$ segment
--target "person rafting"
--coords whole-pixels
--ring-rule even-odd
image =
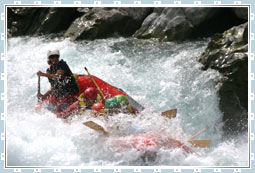
[[[105,105],[102,103],[98,102],[94,104],[93,103],[92,110],[94,112],[91,112],[95,115],[93,116],[102,116],[100,115],[104,116],[106,113]]]
[[[102,101],[101,97],[97,89],[93,87],[88,87],[90,88],[85,89],[83,93],[79,95],[78,100],[61,112],[57,113],[57,117],[59,118],[63,118],[65,119],[69,117],[70,115],[74,113],[81,114],[87,110],[91,110],[94,105],[96,102],[101,103]]]
[[[107,99],[105,102],[105,108],[107,109],[107,113],[110,115],[121,113],[128,113],[135,114],[135,112],[129,103],[128,99],[123,95],[117,95],[112,98]]]
[[[67,64],[63,59],[59,60],[60,54],[59,50],[57,49],[52,49],[54,50],[49,50],[47,54],[48,64],[51,66],[46,70],[46,74],[40,71],[37,72],[37,75],[40,76],[47,77],[51,85],[51,89],[49,90],[44,94],[38,93],[38,98],[42,99],[42,100],[48,97],[52,97],[57,100],[55,101],[58,103],[62,102],[61,101],[61,99],[68,100],[70,104],[71,103],[72,103],[76,100],[73,96],[79,92],[79,88],[77,83],[74,77],[72,72]],[[62,108],[58,107],[58,110]],[[60,106],[61,104],[58,105]]]

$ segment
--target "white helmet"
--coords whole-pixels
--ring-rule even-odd
[[[52,50],[48,50],[47,56],[48,58],[52,55],[56,55],[60,56],[60,53],[58,49],[54,49]]]

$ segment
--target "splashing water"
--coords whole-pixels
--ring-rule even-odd
[[[27,37],[23,38],[12,38],[8,40],[7,79],[7,134],[7,166],[59,166],[142,165],[194,166],[246,166],[248,162],[248,145],[247,134],[241,134],[234,139],[222,140],[222,114],[219,109],[217,91],[213,79],[220,74],[212,70],[200,71],[201,65],[195,60],[206,48],[208,40],[202,40],[178,43],[170,42],[160,42],[148,40],[139,40],[131,38],[105,39],[91,41],[71,42],[67,40],[62,41],[39,37],[37,38]],[[91,118],[88,113],[82,117],[75,117],[71,123],[65,123],[46,109],[39,113],[35,111],[37,88],[37,77],[35,73],[39,70],[44,71],[48,68],[46,54],[49,48],[56,48],[60,49],[61,58],[66,61],[74,73],[85,74],[84,67],[86,66],[90,73],[117,87],[122,89],[140,103],[147,108],[136,117],[120,114],[109,118],[109,120]],[[141,159],[142,152],[134,150],[115,152],[112,145],[113,141],[119,137],[151,131],[157,131],[163,136],[170,136],[185,143],[191,136],[206,127],[210,128],[197,139],[212,139],[212,146],[208,149],[194,149],[196,153],[186,154],[180,149],[170,149],[163,147],[157,150],[157,157],[152,160],[146,160]],[[111,132],[109,138],[82,125],[85,120],[93,120]],[[169,120],[160,116],[160,112],[174,108],[178,109],[177,118]],[[41,92],[46,92],[50,86],[46,78],[41,78]]]

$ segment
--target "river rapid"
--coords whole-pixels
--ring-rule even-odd
[[[92,41],[85,41],[73,42],[42,37],[20,37],[8,39],[7,74],[7,117],[6,126],[7,166],[119,166],[123,165],[148,166],[248,166],[248,134],[243,134],[233,137],[223,138],[222,123],[222,114],[219,108],[219,99],[217,95],[217,86],[213,79],[220,74],[213,70],[201,71],[202,65],[195,60],[204,51],[209,40],[207,39],[184,42],[160,42],[153,40],[139,40],[131,38],[120,38],[100,39]],[[123,90],[146,108],[136,117],[120,114],[110,117],[108,121],[102,118],[97,119],[90,117],[88,113],[82,116],[75,116],[72,121],[68,123],[56,118],[55,114],[45,109],[40,112],[35,112],[35,106],[37,102],[37,77],[36,72],[40,70],[45,72],[48,67],[46,54],[47,50],[55,47],[60,50],[61,58],[67,62],[73,73],[86,74],[84,67],[88,69],[90,73]],[[171,149],[162,147],[157,150],[157,157],[151,160],[140,159],[144,152],[133,150],[115,152],[112,143],[118,137],[145,132],[155,131],[164,136],[169,136],[179,140],[188,145],[187,140],[193,135],[206,127],[210,129],[195,139],[209,139],[213,142],[209,149],[194,149],[195,153],[187,154],[180,149]],[[109,131],[112,135],[106,136],[81,124],[88,120],[95,121]],[[177,108],[177,117],[173,119],[167,119],[161,116],[161,111]],[[50,87],[47,78],[41,78],[41,93],[46,92]]]

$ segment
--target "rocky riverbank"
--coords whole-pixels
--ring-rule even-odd
[[[23,8],[12,8],[8,8],[8,32],[9,36],[37,36],[45,34],[57,33],[62,32],[61,36],[72,39],[71,40],[104,38],[111,37],[115,35],[122,36],[132,36],[138,38],[155,38],[160,40],[169,41],[183,40],[207,36],[211,36],[216,33],[221,33],[232,27],[246,22],[248,18],[248,12],[247,8],[179,8],[93,8],[33,8],[29,7]]]
[[[8,26],[8,37],[25,36],[36,36],[53,34],[59,38],[69,38],[73,41],[79,40],[105,38],[116,36],[133,37],[140,39],[156,39],[160,41],[180,41],[193,39],[197,39],[203,37],[211,37],[211,40],[206,50],[198,59],[204,66],[203,70],[210,68],[217,70],[222,74],[221,78],[215,79],[220,85],[219,89],[220,107],[224,115],[224,126],[226,134],[235,134],[241,131],[247,130],[248,110],[248,13],[247,7],[195,8],[118,8],[27,8],[14,8],[8,8]]]
[[[223,75],[216,81],[220,84],[219,93],[220,103],[220,107],[224,115],[223,119],[224,121],[224,126],[226,134],[231,134],[234,132],[238,132],[242,131],[247,130],[248,120],[248,23],[244,23],[244,24],[234,27],[226,31],[222,34],[218,34],[214,35],[209,43],[207,48],[203,54],[197,60],[203,64],[204,64],[204,70],[211,68],[218,71]]]

